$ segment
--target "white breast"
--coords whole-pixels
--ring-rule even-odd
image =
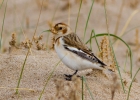
[[[58,42],[59,40],[59,46],[58,43],[55,43],[55,50],[57,53],[60,59],[62,59],[62,62],[68,67],[73,70],[81,70],[93,68],[98,69],[102,69],[102,67],[100,67],[100,64],[90,62],[90,61],[83,59],[77,55],[67,50],[63,47],[64,43],[62,39],[63,37],[60,38],[56,41]]]

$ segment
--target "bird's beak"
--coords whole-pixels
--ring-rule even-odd
[[[51,32],[51,30],[46,30],[41,33],[47,32]]]
[[[53,34],[57,34],[57,31],[53,28],[50,29],[50,30]]]
[[[54,34],[57,34],[57,31],[53,28],[46,30],[41,33],[47,32],[50,32]]]

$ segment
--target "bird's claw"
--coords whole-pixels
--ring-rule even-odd
[[[70,75],[64,74],[65,78],[67,81],[71,81],[73,76],[74,75]],[[79,77],[82,81],[82,77],[78,75],[76,76]]]
[[[65,74],[64,73],[65,77],[68,77],[70,78],[74,75],[69,75]]]
[[[70,75],[64,74],[65,78],[67,81],[71,81],[72,80],[72,76],[74,75]]]

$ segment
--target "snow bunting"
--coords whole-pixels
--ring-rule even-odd
[[[79,70],[92,69],[98,69],[102,70],[105,69],[106,64],[105,64],[95,56],[89,48],[85,46],[85,45],[75,33],[71,31],[70,27],[67,25],[63,23],[57,23],[55,26],[50,29],[50,30],[54,35],[55,42],[54,45],[55,50],[59,57],[66,66],[73,70],[75,70],[74,74],[70,75],[65,75],[67,80],[71,80],[71,77],[76,74]]]

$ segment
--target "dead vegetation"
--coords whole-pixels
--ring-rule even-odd
[[[110,47],[108,38],[105,36],[104,36],[101,42],[101,43],[100,47],[101,51],[99,54],[99,56],[103,62],[105,62],[107,65],[108,69],[112,69],[110,70],[115,71],[116,67],[115,61],[114,60],[114,56],[113,55]]]
[[[16,34],[17,33],[13,32],[11,37],[12,37],[10,42],[9,43],[10,46],[16,47]]]
[[[107,77],[112,79],[109,79],[113,82],[112,83],[110,87],[111,89],[111,100],[113,100],[115,93],[115,91],[119,89],[120,85],[118,81],[118,78],[116,72],[116,62],[115,64],[113,53],[109,43],[109,37],[104,36],[101,42],[100,47],[101,53],[100,51],[99,56],[103,62],[105,62],[106,65],[107,63],[107,69],[109,69],[113,71],[114,72],[111,72],[109,77]]]
[[[127,4],[131,7],[129,8],[136,9],[137,8],[140,2],[139,0],[132,0]]]
[[[49,5],[48,0],[44,0],[43,5],[42,4],[42,1],[40,0],[35,0],[37,5],[38,5],[39,8],[41,8],[41,6],[43,6],[44,9],[47,9]]]
[[[80,99],[81,93],[81,79],[76,76],[74,76],[73,75],[72,80],[71,82],[62,80],[60,79],[55,79],[54,82],[56,86],[56,93],[55,97],[52,97],[51,100],[56,100],[54,99],[59,100],[82,100]]]
[[[44,43],[41,43],[42,38],[43,40],[43,35],[41,35],[37,37],[35,35],[34,40],[34,42],[36,46],[37,50],[45,50],[45,46]]]
[[[19,46],[15,43],[17,43],[16,40],[17,42],[16,33],[15,32],[11,34],[13,35],[11,36],[12,37],[10,42],[9,40],[9,45],[12,47],[19,48],[17,49],[22,49],[23,47],[27,49],[28,49],[34,44],[36,45],[34,45],[37,50],[45,50],[46,48],[45,49],[45,44],[41,42],[43,38],[43,35],[37,36],[39,37],[36,36],[33,38],[34,42],[33,44],[30,39],[27,38],[26,40],[21,42]]]

